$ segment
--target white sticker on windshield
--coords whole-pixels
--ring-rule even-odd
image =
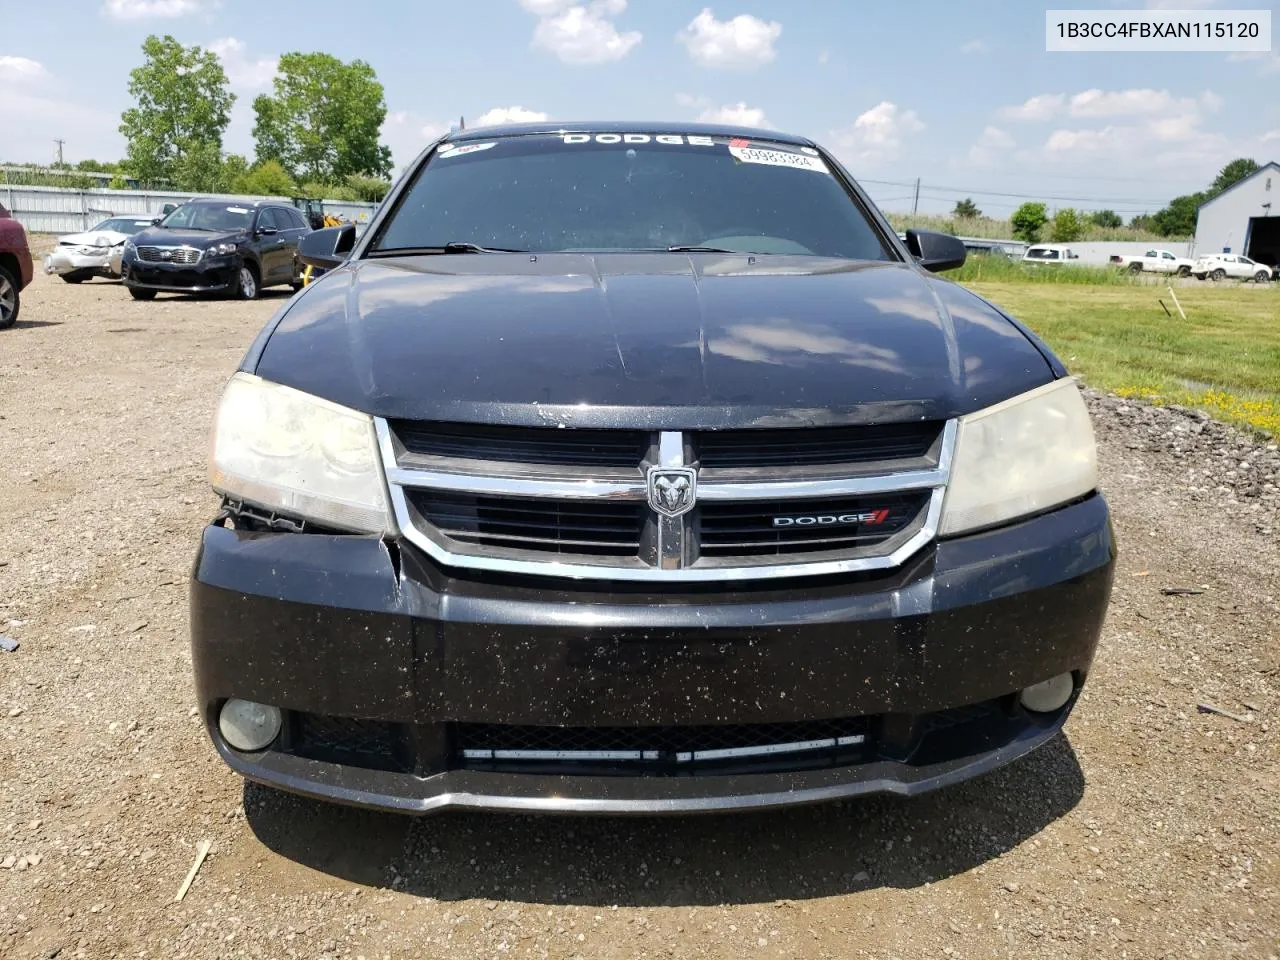
[[[830,175],[830,171],[822,160],[816,157],[782,151],[740,146],[730,144],[729,153],[741,162],[788,167],[817,172]]]
[[[443,148],[438,152],[438,158],[448,158],[486,150],[496,146],[496,142],[488,142],[484,143],[474,144],[450,145]]]
[[[226,208],[227,212],[238,214],[247,214],[250,212],[248,208],[230,206]]]

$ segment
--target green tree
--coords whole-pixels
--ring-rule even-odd
[[[267,160],[259,163],[235,180],[232,187],[234,192],[255,195],[290,197],[297,195],[297,186],[294,180],[277,160]]]
[[[1009,218],[1015,238],[1021,239],[1029,243],[1035,243],[1039,238],[1040,232],[1048,220],[1045,203],[1027,201],[1020,205]]]
[[[223,157],[221,178],[223,183],[222,189],[228,192],[237,192],[239,179],[249,173],[250,167],[248,161],[244,156],[236,154],[228,154]]]
[[[182,191],[199,192],[221,192],[227,188],[223,173],[223,160],[218,143],[199,140],[191,143],[180,153],[172,165],[170,178],[174,187]]]
[[[1131,229],[1155,232],[1154,216],[1150,214],[1145,213],[1132,217],[1128,225]]]
[[[1197,193],[1175,197],[1167,206],[1152,216],[1152,226],[1156,232],[1165,237],[1189,237],[1195,232],[1198,207],[1208,199],[1209,195],[1203,191]]]
[[[1095,226],[1102,228],[1112,229],[1122,227],[1123,222],[1120,216],[1110,209],[1095,211],[1089,215],[1088,221]]]
[[[381,201],[391,188],[391,181],[382,178],[357,175],[351,175],[346,178],[346,186],[356,194],[356,198],[362,201],[377,203]]]
[[[1084,230],[1084,224],[1081,217],[1075,209],[1068,207],[1059,210],[1052,220],[1050,237],[1054,242],[1065,243],[1073,242],[1080,239]]]
[[[1259,164],[1251,158],[1236,158],[1224,166],[1208,189],[1208,196],[1214,196],[1255,172],[1259,169]]]
[[[122,114],[120,130],[128,142],[128,163],[132,173],[145,183],[168,181],[186,189],[197,189],[183,180],[206,183],[219,152],[235,96],[229,91],[227,78],[218,56],[197,46],[185,47],[171,36],[151,36],[143,42],[144,63],[131,72],[128,89],[136,104]]]
[[[125,190],[129,189],[129,184],[123,175],[117,172],[109,183],[107,188],[115,190]]]
[[[971,198],[965,198],[956,202],[952,216],[963,219],[972,219],[982,216],[982,212],[977,206]]]
[[[292,176],[336,184],[353,174],[384,177],[391,172],[391,150],[377,141],[387,112],[383,87],[371,65],[359,60],[346,63],[326,53],[294,53],[281,56],[272,94],[258,96],[253,103],[256,116],[254,132],[258,160],[277,159]]]

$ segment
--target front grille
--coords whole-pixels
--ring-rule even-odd
[[[911,493],[814,500],[790,500],[783,503],[717,502],[701,506],[699,543],[701,554],[711,557],[732,556],[757,557],[861,549],[884,543],[913,522],[928,503],[929,491]]]
[[[851,465],[924,458],[940,435],[943,423],[926,421],[914,423],[782,430],[741,430],[701,433],[696,440],[701,468],[732,470],[766,468],[792,468],[806,466]]]
[[[515,498],[465,495],[432,490],[411,490],[408,498],[411,505],[423,519],[442,535],[456,542],[513,550],[598,557],[636,557],[639,551],[645,520],[644,504],[622,500],[578,501],[543,498]]]
[[[443,423],[399,420],[389,422],[389,427],[408,453],[418,456],[540,465],[560,465],[572,467],[636,468],[646,453],[649,445],[649,434],[638,431],[533,428]]]
[[[462,723],[454,725],[454,742],[461,761],[585,762],[618,761],[679,764],[713,763],[790,754],[856,749],[867,745],[870,719],[866,717],[782,723],[643,727],[560,727]]]
[[[956,424],[935,422],[692,433],[540,427],[482,426],[394,420],[378,423],[392,497],[406,538],[441,564],[524,574],[600,579],[690,581],[833,574],[883,569],[898,565],[933,536],[956,433]],[[684,500],[670,501],[673,478],[682,480]]]
[[[202,251],[198,249],[187,247],[138,246],[137,251],[138,259],[145,262],[164,262],[182,264],[193,264],[199,261]]]

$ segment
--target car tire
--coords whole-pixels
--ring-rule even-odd
[[[5,329],[14,325],[19,317],[21,306],[21,298],[17,280],[5,267],[0,266],[0,329]]]
[[[1216,282],[1226,278],[1225,269],[1219,268],[1212,271],[1209,275],[1210,279]]]
[[[1271,276],[1269,272],[1260,270],[1255,274],[1254,279],[1258,284],[1269,282],[1271,280]]]
[[[155,299],[157,291],[153,290],[134,287],[128,287],[130,294],[133,299],[141,301],[149,301]]]
[[[243,263],[238,271],[234,294],[237,299],[252,300],[257,298],[259,291],[259,282],[256,270],[250,263]]]
[[[1185,278],[1189,276],[1191,272],[1190,267],[1183,266],[1178,268],[1176,275],[1181,278]]]
[[[86,271],[73,271],[60,276],[64,282],[72,284],[79,284],[91,278],[92,274]]]
[[[1139,262],[1135,262],[1130,265],[1129,270],[1133,273],[1139,273],[1143,271],[1143,264]]]

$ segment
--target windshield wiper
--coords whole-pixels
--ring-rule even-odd
[[[696,245],[673,245],[666,248],[668,252],[699,252],[722,253],[740,253],[743,251],[736,251],[712,246]]]
[[[526,253],[530,251],[508,248],[488,247],[469,242],[450,242],[440,246],[399,247],[391,248],[381,248],[371,252],[368,256],[375,257],[477,253]]]

